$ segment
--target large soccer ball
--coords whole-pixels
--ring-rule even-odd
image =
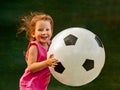
[[[79,86],[84,85],[94,80],[100,73],[104,65],[105,61],[105,52],[104,47],[100,39],[93,33],[86,29],[82,28],[72,27],[74,28],[69,28],[59,33],[53,38],[52,43],[50,47],[48,52],[48,56],[52,53],[54,54],[55,58],[57,58],[59,60],[58,64],[59,65],[54,68],[50,68],[50,70],[55,79],[56,79],[60,82],[66,85],[73,86]]]

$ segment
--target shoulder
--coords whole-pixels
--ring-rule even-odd
[[[28,48],[28,50],[31,46],[34,47],[38,47],[38,43],[35,41],[31,41],[30,43],[29,41]]]
[[[37,48],[37,46],[35,45],[31,45],[33,46],[29,47],[29,53],[34,54],[38,51]]]
[[[28,60],[28,57],[31,56],[37,56],[38,52],[38,47],[36,42],[32,41],[30,43],[29,41],[28,48],[26,54],[26,60]]]
[[[36,52],[38,49],[38,45],[36,41],[31,41],[30,43],[29,41],[28,50],[29,52],[33,51],[31,52]]]
[[[31,45],[38,45],[38,42],[34,41],[32,41],[28,44]]]

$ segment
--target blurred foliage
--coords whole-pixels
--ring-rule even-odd
[[[72,27],[81,27],[89,29],[89,30],[98,35],[101,39],[105,47],[106,55],[106,62],[104,67],[100,75],[97,79],[90,83],[86,85],[79,87],[71,87],[63,85],[57,81],[53,78],[52,77],[51,82],[48,90],[119,90],[120,88],[120,64],[120,36],[119,38],[120,32],[120,24],[119,26],[120,20],[120,0],[22,0],[24,1],[18,0],[3,0],[5,1],[1,1],[0,8],[0,32],[1,30],[0,37],[1,42],[0,45],[0,55],[1,59],[0,66],[0,90],[17,90],[19,89],[18,85],[20,76],[21,76],[24,71],[24,69],[26,65],[24,58],[23,51],[25,51],[27,47],[28,41],[26,40],[22,37],[16,37],[17,28],[19,27],[20,17],[25,15],[28,14],[33,11],[37,11],[44,12],[50,14],[53,18],[55,23],[54,28],[54,35],[67,28]]]

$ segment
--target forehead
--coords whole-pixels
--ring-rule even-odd
[[[49,21],[47,20],[40,20],[36,22],[36,27],[51,27],[51,25]]]

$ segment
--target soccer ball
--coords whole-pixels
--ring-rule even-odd
[[[73,86],[81,86],[86,84],[94,80],[100,73],[104,65],[105,61],[105,52],[104,47],[100,39],[95,34],[88,30],[83,28],[73,27],[64,30],[56,35],[53,39],[50,47],[48,52],[48,56],[52,53],[54,54],[55,58],[59,59],[58,64],[55,68],[51,68],[50,66],[50,71],[54,77],[56,79],[60,82],[66,85]]]

